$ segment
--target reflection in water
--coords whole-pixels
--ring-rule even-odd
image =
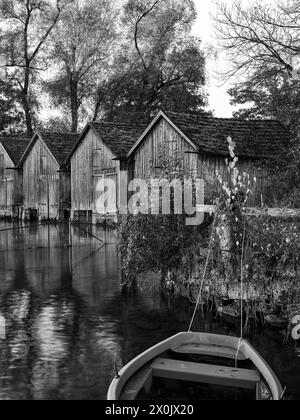
[[[153,294],[145,293],[124,299],[120,292],[119,262],[116,233],[93,229],[93,233],[102,238],[108,245],[102,249],[100,243],[76,228],[64,225],[0,232],[0,312],[8,320],[7,339],[0,342],[0,399],[104,399],[110,382],[114,374],[114,362],[120,367],[150,346],[187,327],[192,310],[185,301],[176,302],[176,307]],[[292,346],[283,346],[281,335],[271,331],[252,334],[250,339],[277,372],[291,397],[300,399],[300,367],[299,352]],[[197,327],[201,331],[230,334],[238,334],[238,326],[207,318],[200,321]]]
[[[43,307],[34,324],[33,330],[38,346],[39,353],[41,361],[57,363],[64,359],[64,358],[67,353],[67,340],[63,333],[64,331],[64,316],[69,315],[65,311],[61,311],[61,308],[54,303],[51,307],[51,301]],[[72,308],[69,313],[72,314]]]

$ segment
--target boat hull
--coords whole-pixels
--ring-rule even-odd
[[[150,365],[163,354],[169,351],[180,351],[187,353],[190,347],[192,354],[195,348],[195,354],[205,354],[207,350],[209,355],[217,357],[225,357],[240,360],[250,360],[253,364],[269,388],[272,395],[272,400],[280,400],[283,394],[283,390],[277,377],[270,367],[254,348],[245,340],[241,340],[235,337],[226,336],[201,333],[187,333],[183,332],[176,335],[156,345],[149,349],[129,363],[121,370],[118,376],[113,381],[108,392],[108,400],[115,401],[122,399],[122,394],[127,382],[142,369],[149,364]],[[186,375],[186,370],[182,372]],[[258,395],[256,399],[260,399]]]

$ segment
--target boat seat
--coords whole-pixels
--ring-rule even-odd
[[[153,377],[176,380],[201,383],[205,384],[225,386],[239,388],[255,390],[258,384],[261,380],[260,374],[256,370],[238,369],[220,366],[178,361],[170,359],[157,358],[152,365]]]
[[[240,351],[237,356],[237,351],[231,348],[227,347],[220,346],[214,345],[199,344],[195,344],[191,343],[192,344],[186,344],[176,348],[173,348],[172,351],[179,354],[185,354],[202,355],[211,356],[229,359],[236,360],[236,356],[239,361],[243,361],[248,360]]]
[[[134,401],[143,388],[149,393],[152,383],[152,369],[149,365],[143,369],[131,378],[127,383],[123,390],[121,395],[120,400],[127,401]]]

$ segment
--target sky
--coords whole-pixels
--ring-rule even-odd
[[[233,81],[225,83],[220,78],[219,73],[230,64],[227,62],[225,54],[221,57],[217,58],[210,57],[207,62],[207,69],[208,79],[207,84],[209,95],[209,109],[213,110],[217,117],[232,117],[232,114],[237,108],[230,105],[230,98],[227,92],[229,88],[233,86]],[[194,0],[197,8],[198,18],[193,30],[194,34],[200,37],[203,42],[203,47],[210,47],[208,46],[216,47],[217,43],[214,32],[214,24],[212,16],[210,15],[215,13],[215,7],[214,0]],[[230,3],[233,0],[226,0]]]

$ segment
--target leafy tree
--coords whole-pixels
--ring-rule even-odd
[[[300,181],[299,170],[300,150],[299,146],[300,86],[300,78],[298,74],[298,60],[300,49],[298,38],[300,27],[300,0],[278,0],[271,5],[265,2],[255,1],[250,4],[246,5],[239,0],[230,5],[220,2],[218,13],[216,18],[217,28],[222,47],[227,53],[231,66],[230,71],[223,76],[227,77],[234,77],[237,85],[230,91],[233,105],[247,105],[246,109],[240,109],[235,116],[242,118],[272,118],[278,119],[290,128],[294,138],[285,154],[277,162],[272,164],[273,175],[270,180],[270,187],[274,193],[274,202],[268,204],[283,204],[295,207],[300,206]]]
[[[5,57],[8,70],[8,80],[12,90],[16,93],[15,99],[22,108],[25,117],[27,132],[28,136],[32,135],[33,127],[34,110],[37,103],[32,86],[34,83],[38,73],[41,69],[40,64],[40,59],[50,34],[57,23],[63,10],[72,0],[57,0],[53,1],[47,0],[0,0],[0,17],[2,25],[2,30],[0,36],[0,53]]]
[[[23,115],[21,110],[18,106],[15,100],[16,92],[14,92],[9,84],[7,84],[5,80],[0,80],[0,131],[9,134],[14,134],[20,131],[22,132],[25,127],[24,126]]]
[[[251,79],[247,80],[242,84],[240,84],[229,90],[232,99],[231,101],[233,105],[247,105],[247,107],[242,109],[235,113],[235,117],[242,118],[252,118],[261,119],[270,118],[277,119],[289,127],[297,134],[299,125],[300,109],[300,92],[297,86],[297,82],[292,80],[288,74],[271,74],[267,68],[263,74],[263,78],[260,84],[253,84]]]
[[[300,0],[278,0],[272,5],[256,0],[247,6],[239,0],[235,0],[231,5],[220,2],[216,19],[217,29],[222,48],[226,51],[232,68],[223,76],[228,77],[235,77],[236,87],[230,91],[233,98],[233,104],[250,104],[250,109],[242,110],[236,115],[243,117],[264,117],[278,118],[284,123],[294,127],[298,119],[300,78],[296,73],[298,65],[297,61],[300,51],[297,35],[300,29]]]
[[[114,61],[114,74],[107,82],[99,86],[94,118],[98,117],[102,111],[110,118],[122,119],[127,118],[128,114],[140,113],[147,117],[160,108],[185,112],[197,110],[207,103],[203,87],[205,83],[205,57],[198,40],[192,37],[190,33],[196,14],[193,1],[132,0],[128,0],[125,4],[123,22],[125,30],[124,44]]]
[[[300,207],[300,168],[299,164],[300,158],[299,131],[300,105],[300,92],[295,86],[295,81],[291,80],[289,76],[278,75],[267,78],[259,85],[252,85],[251,80],[230,90],[232,97],[232,102],[234,105],[251,104],[251,106],[244,109],[240,109],[234,116],[240,118],[247,118],[261,119],[270,118],[277,119],[287,126],[291,132],[291,141],[286,149],[286,153],[282,154],[278,159],[269,166],[270,175],[269,184],[269,195],[274,199],[266,204],[279,206],[280,205],[296,208]]]
[[[76,0],[62,15],[60,20],[51,36],[51,45],[49,57],[57,71],[52,79],[48,79],[44,85],[50,94],[56,106],[60,106],[70,115],[72,132],[77,132],[80,116],[85,117],[85,110],[88,106],[98,85],[106,73],[114,49],[117,32],[117,24],[118,6],[106,0],[93,0],[87,1]]]
[[[70,127],[67,120],[64,115],[60,117],[51,117],[45,121],[39,123],[39,128],[43,130],[53,132],[66,133],[70,131]]]

